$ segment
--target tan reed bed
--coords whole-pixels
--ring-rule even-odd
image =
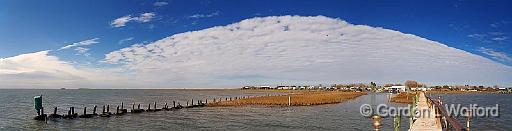
[[[208,106],[235,106],[258,105],[269,105],[284,106],[288,106],[289,102],[289,96],[290,98],[290,106],[300,106],[317,105],[326,104],[339,103],[362,95],[366,95],[368,93],[355,92],[351,92],[329,91],[315,91],[313,92],[303,92],[292,94],[273,96],[266,96],[254,97],[229,101],[223,101],[219,102],[209,103]]]
[[[391,102],[400,103],[412,103],[413,101],[413,97],[417,96],[416,95],[416,92],[412,92],[410,93],[401,93],[391,98]]]

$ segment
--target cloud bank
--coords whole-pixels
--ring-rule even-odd
[[[378,28],[362,25],[353,25],[341,20],[321,16],[315,17],[283,16],[247,19],[234,24],[178,34],[163,39],[147,45],[136,45],[106,54],[105,61],[122,65],[141,74],[150,79],[163,79],[164,83],[173,83],[178,82],[212,84],[278,83],[287,82],[350,82],[367,81],[400,82],[410,79],[414,79],[427,82],[444,83],[495,83],[512,82],[506,75],[511,73],[511,68],[476,55],[416,36],[382,28]]]
[[[78,81],[86,80],[102,87],[145,88],[202,87],[234,87],[250,84],[305,84],[368,82],[372,81],[380,83],[400,83],[412,79],[427,83],[444,84],[496,84],[511,83],[512,68],[477,55],[447,46],[443,44],[413,35],[387,29],[362,25],[354,25],[339,19],[335,19],[322,16],[311,17],[291,16],[278,16],[247,19],[240,22],[224,26],[219,26],[197,31],[187,32],[173,35],[146,45],[137,44],[106,54],[103,62],[115,65],[115,69],[79,69],[67,63],[60,62],[57,58],[40,52],[37,57],[47,58],[42,60],[51,62],[68,69],[57,74],[57,69],[41,69],[35,68],[43,65],[28,63],[19,56],[2,59],[0,63],[3,74],[0,77],[10,76],[24,72],[26,69],[11,68],[16,64],[26,65],[28,70],[34,67],[33,72],[41,70],[52,73],[59,78],[55,82]],[[101,75],[114,77],[109,79],[102,79],[97,83],[98,78],[93,78]],[[68,77],[60,76],[70,74],[76,77]],[[41,76],[33,76],[30,78],[38,78]],[[66,73],[72,71],[76,73]]]

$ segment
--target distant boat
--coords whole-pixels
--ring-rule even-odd
[[[67,88],[60,88],[61,90],[65,90]]]

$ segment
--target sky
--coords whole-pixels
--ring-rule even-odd
[[[0,1],[0,79],[4,84],[1,88],[58,88],[62,87],[123,88],[224,87],[235,87],[243,85],[282,84],[347,83],[377,81],[383,83],[396,83],[411,79],[433,84],[476,84],[512,86],[510,75],[512,63],[512,46],[510,38],[512,31],[512,2],[495,0],[491,1],[468,1],[464,0],[448,1],[435,0],[431,1],[350,1],[234,1],[131,1],[127,0],[91,1],[63,1],[53,0],[39,1],[35,0],[19,1]],[[313,35],[318,30],[328,34],[349,31],[346,36],[355,35],[349,38],[321,38],[297,37],[302,35]],[[286,27],[287,36],[275,31],[279,29],[272,24],[257,21],[273,21]],[[358,66],[354,64],[343,66],[345,62],[358,63],[353,61],[358,58],[366,61],[359,63],[365,65],[379,62],[379,66]],[[237,33],[232,30],[240,30],[240,26],[250,28],[249,32]],[[424,64],[445,62],[450,64],[423,67]],[[412,47],[403,46],[407,42],[425,44]],[[450,72],[446,77],[437,77],[433,72],[443,73]],[[356,53],[355,49],[364,53],[371,53],[383,55],[377,56]],[[324,53],[296,53],[299,52],[314,52],[318,50]],[[448,47],[438,49],[438,45],[445,45]],[[350,54],[337,54],[340,52],[354,52]],[[314,28],[303,24],[319,25]],[[393,36],[401,39],[384,39]],[[334,42],[344,47],[329,44]],[[367,43],[381,43],[376,46]],[[360,35],[373,35],[366,38]],[[289,64],[298,61],[302,64]],[[204,39],[212,36],[216,39]],[[367,70],[355,72],[350,70]],[[413,59],[421,58],[422,62]]]

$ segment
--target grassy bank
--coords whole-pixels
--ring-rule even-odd
[[[350,92],[328,91],[319,91],[307,92],[299,92],[291,94],[276,96],[265,96],[248,98],[229,101],[226,101],[211,103],[207,106],[235,106],[258,105],[270,105],[287,106],[289,101],[288,102],[290,96],[290,101],[292,106],[302,106],[315,105],[326,104],[339,103],[362,95],[366,95],[366,93],[354,92]]]

